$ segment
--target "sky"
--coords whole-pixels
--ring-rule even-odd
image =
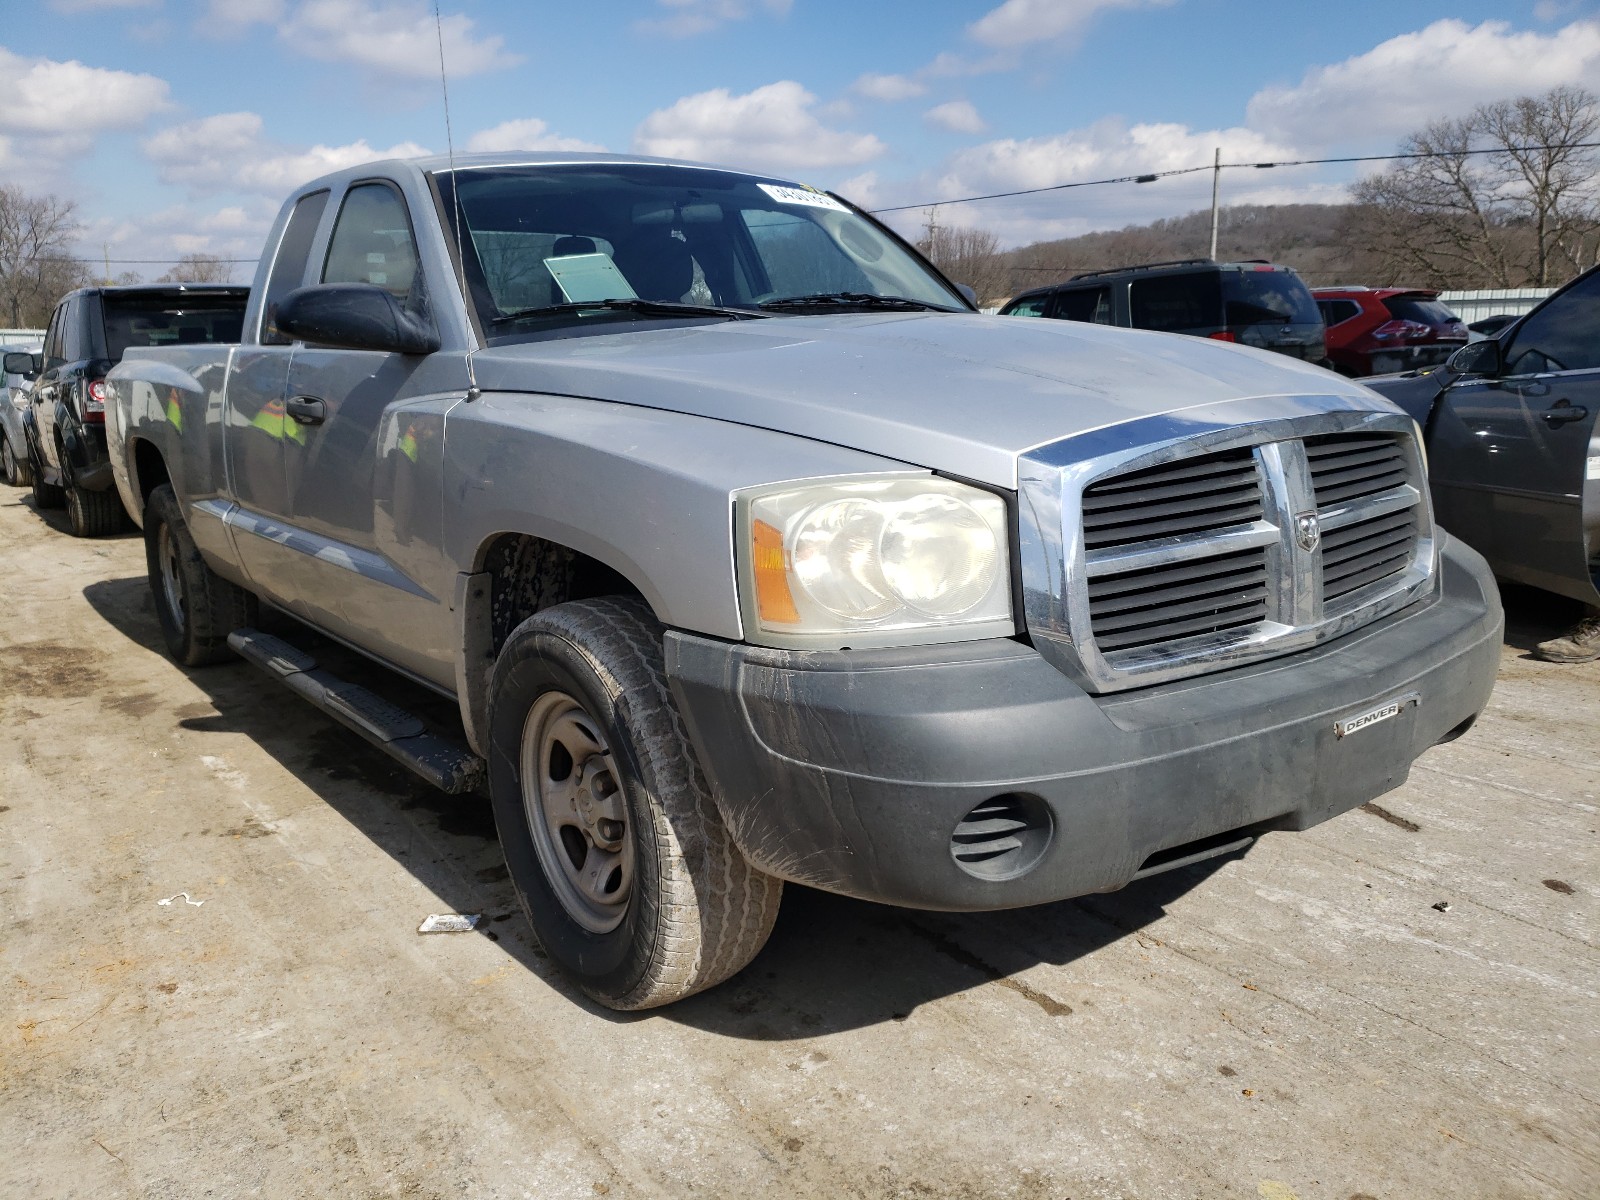
[[[0,183],[74,200],[83,225],[78,254],[152,279],[183,252],[252,260],[285,193],[313,176],[367,160],[448,149],[440,70],[441,33],[455,150],[546,149],[644,153],[734,165],[833,189],[872,209],[1210,164],[1219,146],[1225,163],[1388,154],[1409,131],[1489,102],[1573,84],[1600,91],[1600,0],[1452,0],[1448,5],[1347,0],[1331,5],[1282,0],[570,0],[440,0],[438,23],[428,0],[12,0],[0,25]],[[937,222],[983,227],[1010,246],[1183,214],[1210,206],[1210,171],[1145,183],[1092,187],[937,209]],[[1338,202],[1363,165],[1224,170],[1222,203]],[[913,237],[930,217],[925,207],[885,217]],[[242,260],[234,278],[248,281],[254,264]]]

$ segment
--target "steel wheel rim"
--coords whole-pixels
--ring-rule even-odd
[[[0,469],[3,469],[5,479],[9,483],[15,479],[17,474],[17,462],[8,437],[0,440]]]
[[[162,595],[168,614],[176,629],[182,632],[186,627],[186,608],[181,577],[178,570],[178,555],[169,526],[162,522],[157,533],[158,564]]]
[[[616,928],[626,916],[633,883],[635,856],[626,802],[603,729],[577,700],[563,691],[549,691],[537,698],[524,723],[519,756],[519,772],[525,818],[546,879],[567,915],[588,932],[602,935]]]

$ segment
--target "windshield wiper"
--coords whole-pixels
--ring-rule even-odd
[[[761,302],[759,308],[769,310],[781,310],[815,308],[846,308],[952,312],[956,309],[900,296],[853,292],[834,292],[779,298]]]
[[[570,302],[522,309],[493,318],[490,324],[501,325],[539,316],[556,315],[595,310],[629,311],[649,315],[674,316],[720,316],[732,319],[759,319],[768,315],[758,311],[713,305],[649,300],[640,298],[609,298],[598,300]]]

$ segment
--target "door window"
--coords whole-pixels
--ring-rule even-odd
[[[62,335],[63,315],[66,305],[58,305],[53,313],[47,331],[43,346],[44,369],[49,370],[60,366],[66,361],[63,354]]]
[[[329,197],[329,191],[323,190],[302,197],[296,204],[280,242],[268,282],[264,305],[267,327],[262,331],[261,341],[270,344],[286,344],[291,340],[271,326],[279,302],[290,291],[303,285],[313,239]]]
[[[1013,307],[1006,310],[1006,315],[1016,316],[1039,317],[1043,315],[1043,311],[1050,297],[1048,293],[1020,301]]]
[[[364,283],[384,288],[403,303],[409,299],[418,280],[418,262],[412,229],[405,203],[397,191],[386,183],[357,184],[346,193],[331,239],[322,274],[323,283]]]
[[[1600,271],[1593,271],[1581,281],[1523,321],[1516,331],[1506,356],[1506,375],[1522,375],[1594,368],[1600,365]]]
[[[1109,286],[1065,291],[1058,294],[1058,305],[1054,315],[1058,318],[1091,323],[1112,324]]]

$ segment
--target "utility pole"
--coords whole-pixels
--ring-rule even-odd
[[[111,277],[109,255],[109,242],[103,243],[103,250],[105,271],[104,284],[109,287],[113,281]]]
[[[1215,151],[1213,179],[1209,256],[1212,260],[1216,260],[1218,245],[1219,215],[1219,194],[1221,159],[1221,148],[1217,147]]]

